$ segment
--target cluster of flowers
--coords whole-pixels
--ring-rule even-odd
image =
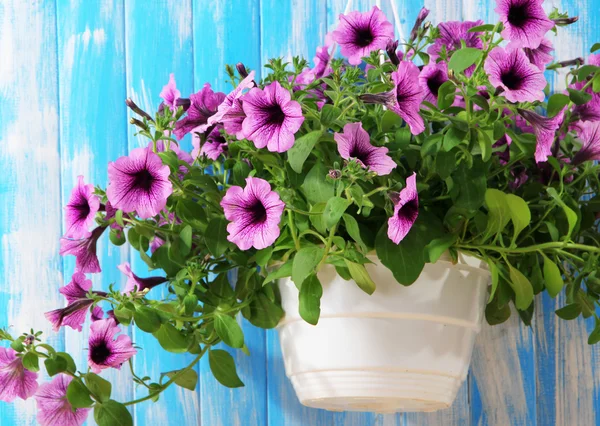
[[[118,368],[137,353],[129,336],[120,333],[119,323],[135,322],[143,331],[153,333],[164,349],[201,355],[208,351],[211,362],[230,362],[212,346],[222,341],[235,348],[243,348],[243,336],[231,319],[240,311],[252,324],[272,328],[282,316],[272,281],[290,275],[300,290],[300,313],[311,324],[319,321],[319,292],[302,285],[309,277],[320,286],[316,273],[326,263],[334,265],[338,273],[370,293],[376,289],[364,266],[372,249],[402,285],[412,284],[426,262],[434,262],[445,251],[464,250],[489,262],[493,277],[487,321],[498,324],[508,318],[511,300],[526,323],[531,318],[534,294],[547,289],[554,297],[566,285],[569,304],[562,317],[593,316],[588,307],[599,300],[597,230],[598,199],[593,199],[578,209],[579,200],[600,188],[595,160],[600,159],[600,55],[549,65],[554,60],[547,32],[577,20],[555,12],[547,16],[540,0],[496,0],[500,23],[488,26],[481,21],[440,23],[437,28],[425,22],[429,11],[422,8],[409,38],[400,49],[391,24],[380,9],[341,15],[338,27],[317,50],[313,67],[295,57],[292,72],[280,59],[269,62],[272,73],[261,82],[241,64],[229,72],[235,88],[228,94],[213,91],[210,85],[183,99],[172,74],[160,95],[163,101],[154,117],[128,99],[128,105],[136,115],[132,122],[151,142],[108,165],[109,182],[105,192],[80,178],[65,209],[66,231],[61,241],[61,254],[76,256],[76,272],[61,290],[68,306],[46,313],[56,330],[66,325],[80,332],[89,315],[91,322],[88,362],[91,373],[77,373],[68,354],[58,354],[33,333],[14,339],[4,331],[2,337],[13,342],[10,349],[0,348],[0,400],[36,397],[41,425],[82,425],[92,406],[102,426],[104,410],[115,410],[127,418],[125,406],[93,393],[87,379],[107,368]],[[128,241],[152,269],[162,269],[166,276],[138,277],[126,262],[118,267],[129,278],[123,291],[95,291],[86,275],[101,272],[95,245],[107,230],[114,245]],[[570,67],[568,89],[546,99],[545,70]],[[163,282],[174,287],[170,298],[155,304],[144,296]],[[210,283],[209,272],[223,277],[235,267],[243,277],[233,291],[222,278]],[[37,387],[38,358],[44,358],[54,380]],[[175,381],[149,385],[135,375],[138,384],[148,387],[150,400]],[[66,394],[73,382],[88,396],[82,400]],[[239,386],[237,376],[227,378],[213,370],[218,381],[229,386]],[[191,133],[193,149],[189,154],[178,143]],[[600,341],[600,325],[589,339]],[[334,58],[337,45],[345,59]],[[113,308],[104,313],[100,303]],[[176,374],[185,374],[194,364]],[[175,337],[164,341],[164,333]]]

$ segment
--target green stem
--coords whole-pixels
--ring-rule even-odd
[[[330,232],[327,240],[325,244],[325,249],[324,254],[320,262],[317,267],[316,271],[318,272],[321,268],[325,262],[326,260],[332,245],[334,236],[337,229],[337,224],[330,229]]]
[[[288,226],[290,230],[290,233],[292,236],[296,250],[300,250],[300,243],[297,235],[297,231],[295,227],[293,216],[293,212],[289,208],[288,210]]]
[[[376,194],[376,193],[388,190],[390,189],[387,187],[379,187],[381,188],[377,188],[363,195],[363,199],[365,197],[369,197],[372,195]]]
[[[327,241],[323,236],[316,232],[309,229],[307,229],[300,234],[299,237],[301,237],[308,234],[313,235],[317,237],[325,244],[327,243]]]
[[[519,248],[506,248],[495,246],[484,245],[480,246],[468,245],[459,245],[458,248],[477,250],[481,249],[484,250],[495,251],[499,253],[526,253],[549,249],[568,249],[588,251],[598,253],[600,253],[600,247],[595,247],[582,244],[569,243],[555,242],[550,243],[544,243],[542,244]]]

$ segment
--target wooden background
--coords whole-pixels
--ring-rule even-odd
[[[0,0],[0,327],[11,326],[15,334],[32,327],[44,330],[56,346],[79,354],[79,368],[85,367],[86,331],[82,335],[69,329],[53,335],[42,314],[64,303],[57,290],[73,271],[74,261],[57,256],[63,224],[62,209],[78,174],[83,174],[87,180],[105,186],[107,163],[141,144],[133,135],[124,101],[128,95],[148,110],[159,104],[158,94],[172,71],[184,96],[210,82],[215,89],[227,91],[223,64],[241,61],[256,70],[271,57],[296,53],[311,57],[346,6],[344,0]],[[285,375],[276,331],[267,332],[243,325],[252,356],[235,354],[246,388],[231,391],[216,384],[205,361],[199,366],[200,380],[196,392],[169,389],[157,404],[145,403],[134,408],[136,425],[274,426],[511,425],[600,425],[600,346],[589,347],[585,341],[593,323],[581,321],[559,322],[553,312],[564,301],[540,298],[533,328],[522,327],[514,317],[508,324],[482,330],[473,357],[472,372],[451,409],[431,414],[335,414],[300,406]],[[563,60],[586,55],[592,43],[600,40],[600,2],[596,0],[545,1],[548,11],[554,6],[580,16],[579,24],[566,29],[555,40],[557,53]],[[494,22],[494,0],[395,0],[403,23],[398,33],[407,35],[422,4],[431,10],[431,21],[481,18]],[[141,376],[146,373],[152,376],[186,365],[186,357],[165,353],[145,333],[134,333],[134,341],[144,347],[134,362]],[[129,258],[143,276],[146,268],[125,248],[110,247],[106,237],[98,245],[104,274],[93,276],[95,289],[125,282],[116,266]],[[32,400],[11,405],[0,403],[0,425],[34,425],[35,405]],[[131,385],[126,368],[111,373],[119,400],[143,395]],[[354,7],[365,11],[374,1],[354,0]],[[389,11],[389,0],[382,0],[384,10]]]

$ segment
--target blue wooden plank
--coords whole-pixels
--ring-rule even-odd
[[[0,65],[0,166],[2,173],[0,180],[0,303],[0,327],[9,329],[13,335],[18,335],[32,328],[44,331],[44,337],[59,348],[63,348],[63,333],[54,334],[43,313],[62,305],[62,297],[57,291],[62,281],[61,261],[58,255],[61,224],[59,135],[55,1],[25,2],[11,0],[0,2],[0,49],[2,53]],[[13,425],[34,425],[36,410],[34,400],[20,401],[13,404],[0,403],[0,423]]]
[[[200,90],[208,81],[215,91],[229,92],[232,88],[226,81],[225,64],[235,65],[238,61],[244,63],[247,68],[257,70],[257,76],[260,76],[260,50],[259,5],[257,1],[246,0],[233,2],[218,2],[196,1],[193,4],[194,36],[194,81],[195,91]],[[229,389],[221,385],[214,379],[206,359],[201,362],[200,375],[202,394],[201,415],[202,425],[233,425],[264,426],[267,421],[266,365],[265,332],[242,320],[242,326],[246,343],[250,352],[250,358],[238,350],[226,349],[233,355],[240,376],[245,383],[243,388]]]
[[[78,175],[83,175],[86,182],[104,186],[107,182],[107,163],[127,153],[126,127],[127,123],[126,107],[123,101],[126,95],[125,84],[125,66],[123,8],[123,0],[110,0],[103,3],[91,3],[59,1],[57,5],[58,32],[57,36],[59,73],[61,156],[62,193],[63,205],[69,197]],[[97,247],[102,273],[92,275],[93,288],[107,290],[110,283],[123,284],[124,276],[117,270],[117,265],[128,260],[129,251],[126,245],[120,248],[110,245],[107,234],[101,238]],[[65,342],[67,351],[71,353],[82,372],[87,369],[87,346],[89,322],[84,325],[82,333],[69,328],[65,329]],[[103,376],[113,382],[113,398],[120,401],[132,400],[133,386],[128,368],[124,366],[120,371],[111,369],[104,372]],[[74,257],[64,257],[63,263],[66,282],[74,271]],[[90,84],[90,75],[94,75],[94,83]],[[95,424],[91,418],[87,424]]]
[[[174,73],[177,81],[177,86],[183,95],[191,93],[193,88],[193,73],[192,10],[190,1],[162,1],[125,0],[125,7],[127,93],[140,107],[148,111],[155,111],[160,103],[159,93],[168,80],[170,73]],[[199,423],[199,401],[198,388],[194,393],[175,386],[166,390],[157,403],[147,402],[134,406],[136,425],[190,425]],[[136,329],[134,334],[136,343],[143,347],[135,362],[136,372],[142,376],[147,374],[157,380],[161,372],[176,370],[188,364],[194,358],[189,355],[177,355],[165,352],[158,344],[153,337]],[[134,251],[132,258],[133,269],[141,276],[149,275],[147,267]],[[134,129],[130,127],[128,131],[129,149],[147,145],[147,141],[134,137]],[[152,290],[151,297],[159,297],[168,295],[165,288]],[[135,392],[137,397],[147,396],[147,391],[139,387]]]

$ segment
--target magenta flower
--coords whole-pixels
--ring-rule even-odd
[[[290,149],[294,143],[294,135],[299,129],[304,121],[300,104],[291,100],[290,92],[282,87],[276,80],[263,89],[253,87],[242,99],[242,106],[246,117],[243,122],[242,126],[245,137],[253,142],[257,148],[266,148],[272,152],[284,152]]]
[[[167,105],[170,108],[172,112],[176,112],[178,108],[177,102],[181,96],[180,91],[176,88],[176,84],[173,72],[170,75],[169,82],[162,89],[159,96],[164,100],[161,106]]]
[[[510,49],[506,50],[500,47],[496,47],[490,53],[484,64],[484,68],[489,78],[490,83],[495,87],[504,89],[503,95],[509,102],[524,102],[543,101],[545,97],[543,90],[547,84],[542,71],[538,67],[531,63],[524,52],[520,49]]]
[[[510,41],[510,47],[516,47],[537,48],[548,31],[554,27],[554,23],[548,18],[542,7],[543,0],[496,0],[496,6],[495,12],[499,14],[504,28],[501,34],[503,38]]]
[[[143,292],[147,289],[149,290],[168,281],[165,277],[154,276],[156,277],[141,278],[134,274],[128,262],[118,265],[118,269],[129,278],[128,279],[122,294],[128,294],[135,291],[139,292]]]
[[[73,378],[63,374],[60,374],[53,378],[51,382],[42,384],[38,390],[34,397],[36,401],[38,410],[37,419],[38,423],[42,426],[81,426],[86,420],[90,409],[86,408],[82,408],[74,409],[71,405],[66,396],[67,389]]]
[[[97,241],[104,231],[105,231],[106,227],[99,226],[93,230],[89,237],[81,239],[75,239],[61,238],[60,243],[60,255],[71,255],[76,256],[76,270],[85,273],[94,273],[101,272],[101,270],[96,252]]]
[[[418,216],[418,195],[416,185],[416,173],[414,173],[406,179],[406,187],[396,194],[391,195],[395,206],[393,216],[388,219],[388,238],[398,245],[406,236],[412,227]]]
[[[208,124],[211,125],[221,122],[225,122],[231,120],[237,121],[240,113],[243,114],[243,110],[240,111],[241,105],[237,100],[246,93],[243,92],[256,86],[254,81],[255,71],[251,71],[239,84],[234,90],[227,95],[218,107],[217,113],[211,116],[208,120]],[[242,129],[229,131],[227,126],[224,127],[229,134],[236,134]],[[237,139],[243,139],[243,135],[239,135]]]
[[[116,208],[128,213],[135,211],[140,218],[146,219],[154,216],[165,207],[167,199],[172,192],[172,184],[169,180],[170,171],[168,166],[163,164],[161,158],[150,149],[146,148],[136,148],[127,156],[121,157],[114,162],[109,163],[108,169],[109,183],[106,193],[109,201]]]
[[[394,38],[394,29],[391,23],[388,22],[383,12],[375,5],[371,11],[362,13],[355,11],[351,12],[347,15],[340,14],[339,18],[340,22],[336,30],[332,32],[332,39],[340,45],[342,55],[348,58],[349,63],[353,65],[357,65],[361,63],[363,57],[368,56],[371,52],[386,48],[388,40]]]
[[[242,250],[247,250],[252,247],[260,250],[273,244],[280,234],[279,224],[285,205],[281,200],[277,192],[271,190],[270,184],[261,178],[247,177],[246,182],[246,187],[233,186],[228,189],[221,202],[225,217],[230,222],[227,227],[229,241],[235,244]]]
[[[83,176],[78,176],[78,183],[72,190],[69,202],[65,207],[66,227],[65,237],[77,239],[89,237],[90,233],[89,228],[93,225],[95,216],[99,209],[100,203],[99,198],[94,193],[94,186],[90,184],[85,185]]]
[[[376,147],[371,144],[369,135],[362,127],[362,123],[348,123],[344,126],[343,133],[335,133],[334,138],[337,143],[338,151],[343,159],[349,160],[354,159],[363,167],[380,175],[387,175],[398,165],[387,155],[388,149],[384,147]]]
[[[175,128],[174,133],[178,139],[182,139],[187,133],[194,132],[202,133],[209,128],[208,119],[216,113],[219,106],[225,99],[225,94],[221,92],[213,92],[209,83],[205,83],[204,88],[197,93],[190,96],[191,105],[187,111],[187,116],[177,122]]]
[[[30,371],[24,368],[21,358],[17,357],[16,353],[13,349],[9,348],[0,347],[0,401],[12,402],[18,397],[25,400],[31,397],[36,391],[38,387],[37,379],[38,374]]]
[[[204,156],[214,161],[216,161],[220,155],[224,152],[227,142],[221,131],[224,126],[220,124],[215,126],[206,139],[206,140],[202,146],[200,146],[200,138],[193,138],[192,143],[194,147],[192,154],[193,157]]]
[[[518,109],[519,114],[528,121],[533,128],[537,141],[535,155],[535,159],[537,163],[543,162],[547,161],[548,156],[551,155],[552,146],[557,132],[563,122],[565,109],[561,110],[556,116],[551,118],[542,116],[534,112],[527,110]]]
[[[554,49],[550,40],[544,37],[537,48],[525,48],[523,49],[526,55],[532,64],[536,65],[541,71],[545,71],[546,65],[547,64],[553,61],[553,56],[551,53]]]
[[[92,323],[90,327],[88,363],[92,371],[98,374],[102,369],[113,368],[119,369],[121,365],[137,353],[136,349],[133,346],[129,336],[122,334],[115,339],[115,337],[120,331],[120,329],[112,318],[107,318]]]
[[[330,74],[333,70],[330,64],[332,56],[330,49],[332,42],[329,40],[327,40],[325,45],[317,48],[316,52],[316,56],[313,58],[314,66],[311,70],[313,74],[315,79],[318,79],[326,76]]]
[[[480,38],[481,32],[470,33],[468,30],[474,27],[482,25],[483,21],[480,20],[476,21],[464,21],[466,22],[457,21],[441,22],[438,26],[440,37],[426,50],[431,57],[431,62],[434,63],[439,57],[443,47],[444,47],[448,55],[462,47],[461,41],[464,41],[466,47],[481,49],[483,48],[483,44]],[[474,65],[465,70],[465,75],[470,76],[476,67]]]
[[[575,155],[573,159],[573,165],[578,165],[586,161],[600,160],[600,122],[596,121],[597,122],[586,122],[580,125],[577,131],[578,136],[582,143],[582,147]]]
[[[600,66],[600,54],[590,54],[588,58],[588,63],[589,65]]]
[[[595,93],[588,86],[586,92],[592,96],[592,99],[588,102],[584,104],[580,105],[575,105],[573,108],[573,116],[577,118],[582,122],[593,121],[600,121],[600,93]],[[582,81],[569,86],[577,90],[582,90],[586,82]]]
[[[442,60],[438,63],[433,62],[423,68],[419,76],[419,82],[424,91],[425,95],[424,100],[436,105],[439,88],[444,82],[448,81],[447,63]]]

